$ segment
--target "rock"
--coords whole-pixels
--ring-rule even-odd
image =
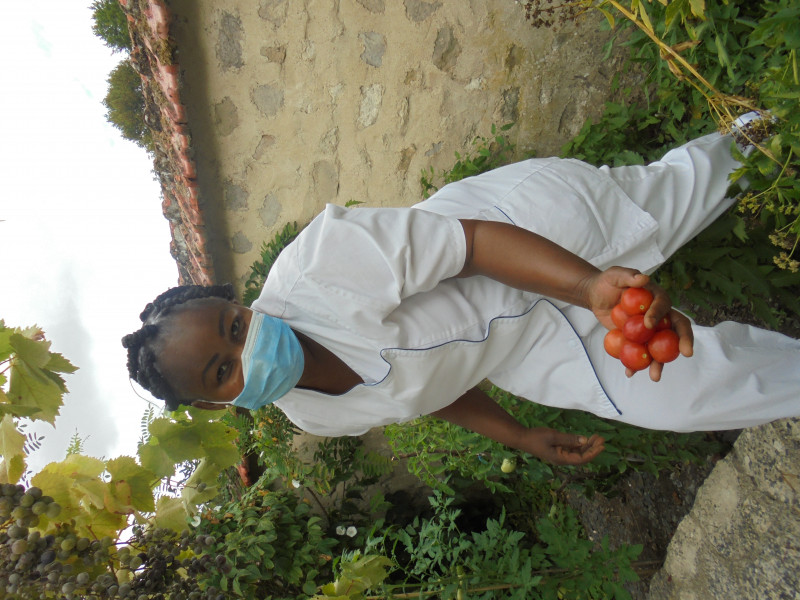
[[[238,231],[230,240],[231,249],[236,253],[243,254],[248,252],[252,249],[253,245],[252,243],[242,231]]]
[[[358,35],[364,45],[364,51],[361,55],[361,59],[369,65],[375,67],[380,67],[382,63],[382,58],[386,48],[386,40],[382,34],[375,32],[365,32]]]
[[[230,97],[225,97],[222,101],[214,105],[214,120],[218,133],[223,137],[232,133],[239,125],[238,111],[236,106],[233,102]]]
[[[239,69],[244,65],[243,54],[243,46],[244,30],[240,19],[238,16],[228,12],[223,12],[220,21],[218,29],[218,37],[216,47],[216,54],[220,67],[224,70]]]
[[[384,91],[384,86],[378,83],[363,87],[361,89],[362,97],[357,125],[363,129],[375,124],[379,115]]]
[[[265,117],[274,117],[284,105],[284,93],[282,89],[268,84],[263,84],[254,88],[251,94],[251,100]]]
[[[789,419],[745,430],[734,445],[733,451],[717,465],[701,488],[691,512],[681,523],[669,545],[666,562],[651,584],[648,600],[684,600],[688,598],[757,598],[761,600],[796,598],[800,585],[800,548],[796,542],[800,537],[800,427],[797,419]]]

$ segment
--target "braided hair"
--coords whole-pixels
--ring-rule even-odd
[[[147,305],[140,315],[143,326],[139,330],[122,337],[122,344],[128,351],[127,364],[130,378],[134,380],[156,397],[165,401],[167,410],[177,410],[179,406],[188,402],[178,397],[171,385],[162,375],[156,366],[157,356],[152,345],[163,329],[153,322],[170,312],[174,307],[205,298],[220,298],[232,302],[235,298],[232,284],[206,286],[194,285],[178,286],[167,290]]]

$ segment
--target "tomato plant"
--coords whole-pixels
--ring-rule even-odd
[[[619,304],[624,311],[629,315],[645,314],[653,300],[653,295],[649,290],[642,288],[628,288],[622,293]]]
[[[609,330],[604,339],[604,347],[606,352],[611,356],[615,358],[619,358],[621,353],[621,349],[626,340],[624,334],[620,329]]]
[[[652,361],[652,358],[645,345],[636,342],[626,341],[623,345],[621,350],[620,359],[624,366],[634,371],[638,371],[647,368]]]
[[[630,341],[644,344],[652,338],[655,332],[655,329],[649,329],[645,326],[644,315],[634,315],[627,320],[622,330],[625,338]]]
[[[679,346],[679,337],[672,329],[666,329],[655,333],[647,345],[647,349],[654,360],[661,363],[667,363],[676,359],[680,355]]]

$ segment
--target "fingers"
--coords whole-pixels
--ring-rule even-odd
[[[693,354],[693,333],[691,321],[683,314],[673,309],[670,314],[672,321],[672,326],[679,337],[679,348],[682,355],[690,358]]]
[[[581,465],[589,462],[598,456],[604,449],[604,438],[596,434],[587,439],[583,436],[554,432],[556,434],[555,439],[551,442],[551,446],[554,451],[554,455],[551,461],[557,464],[570,465]]]
[[[655,382],[661,381],[660,380],[663,368],[663,364],[655,361],[650,364],[649,371],[649,375],[651,380]]]

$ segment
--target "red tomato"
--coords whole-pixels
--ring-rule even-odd
[[[604,348],[609,355],[615,358],[619,358],[620,356],[622,345],[626,342],[625,337],[620,329],[613,329],[607,333],[604,339]]]
[[[655,331],[659,331],[663,330],[670,329],[672,325],[670,315],[665,315],[662,319],[657,322],[654,328]]]
[[[628,288],[622,293],[619,304],[628,315],[644,314],[646,312],[653,300],[653,295],[649,290],[642,288]]]
[[[649,341],[654,336],[655,330],[646,328],[644,321],[644,315],[639,314],[629,317],[622,330],[625,338],[630,341],[643,344]]]
[[[611,318],[614,324],[618,329],[622,329],[624,325],[628,318],[628,315],[622,308],[618,303],[611,311]]]
[[[633,342],[627,341],[623,345],[621,350],[620,359],[624,366],[634,371],[638,371],[646,368],[653,361],[645,345]]]
[[[676,359],[680,355],[679,346],[679,337],[673,330],[669,329],[656,332],[652,339],[648,342],[647,347],[654,361],[662,363],[667,363]]]

